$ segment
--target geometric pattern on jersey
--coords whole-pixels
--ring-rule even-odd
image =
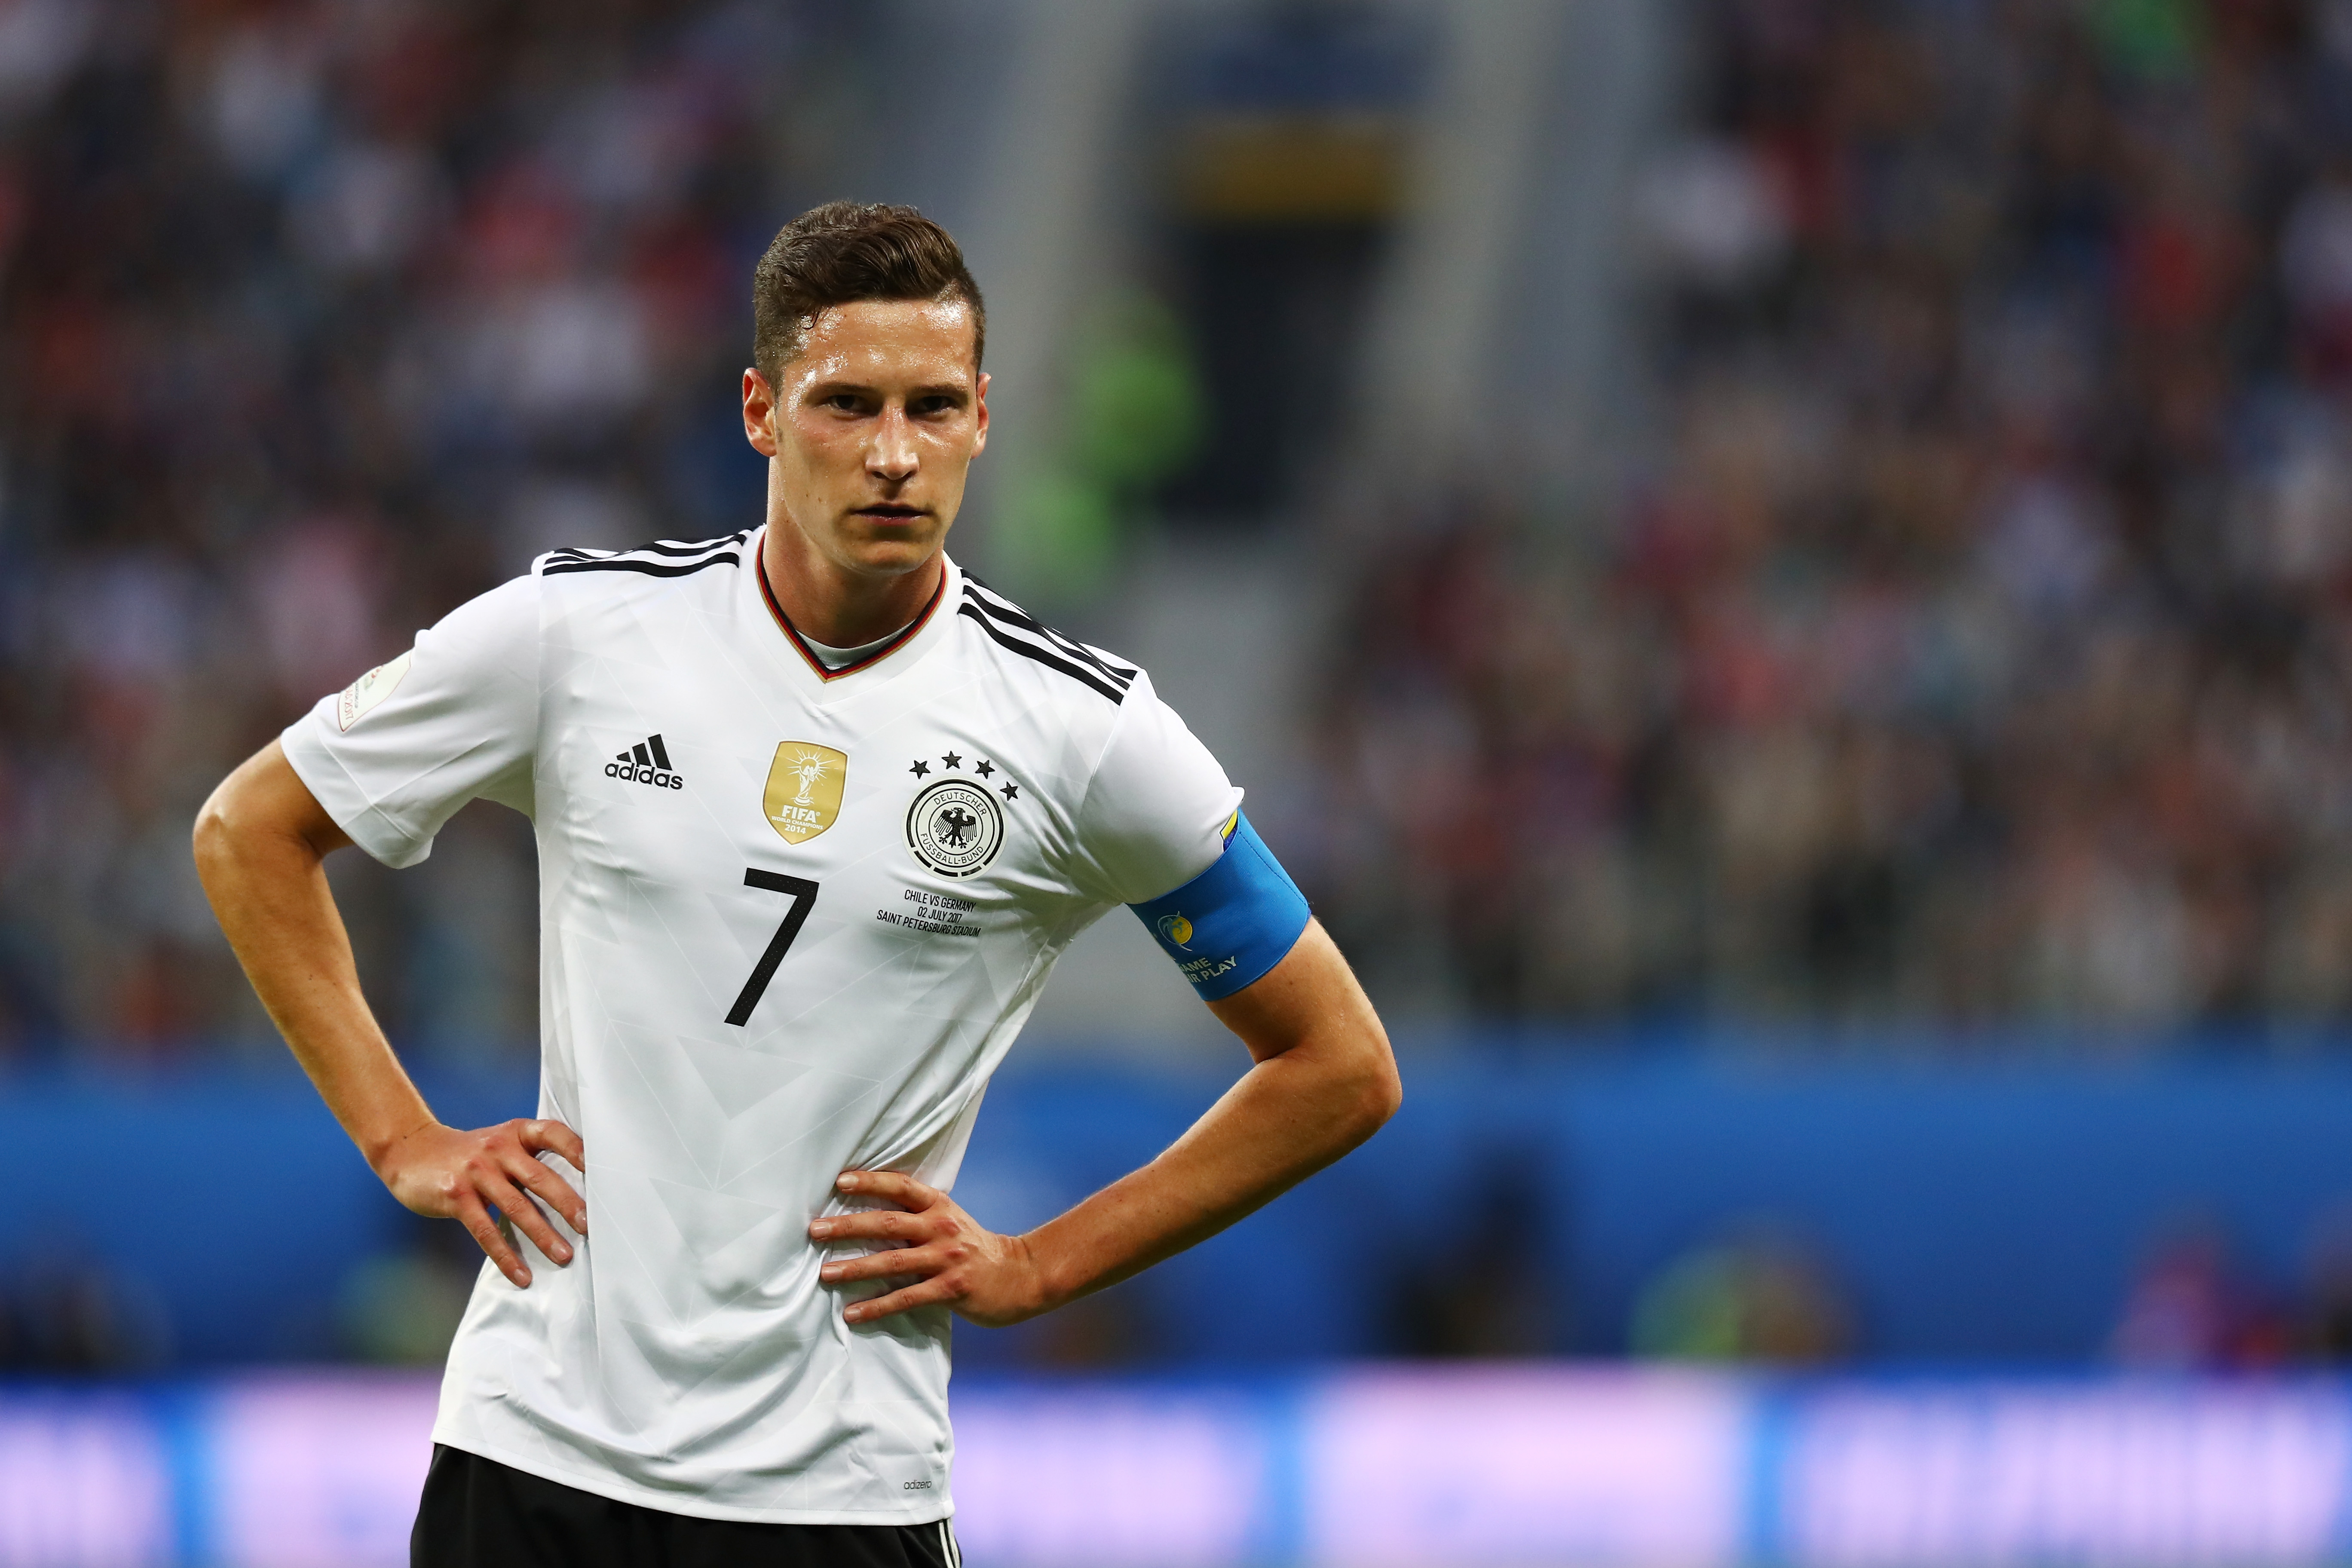
[[[933,613],[883,658],[830,673],[804,657],[761,590],[759,532],[614,552],[561,550],[419,636],[398,687],[343,731],[331,697],[284,734],[289,761],[354,842],[394,867],[423,859],[442,823],[467,798],[494,798],[531,816],[540,853],[541,1114],[569,1121],[588,1149],[586,1173],[547,1158],[583,1190],[594,1224],[562,1268],[518,1237],[534,1281],[520,1291],[486,1265],[449,1356],[436,1440],[563,1484],[680,1514],[809,1523],[929,1523],[950,1513],[947,1310],[936,1308],[852,1328],[841,1308],[887,1287],[826,1285],[807,1224],[845,1207],[832,1183],[844,1168],[892,1168],[950,1188],[984,1089],[1068,942],[1105,910],[1182,887],[1216,860],[1240,794],[1134,666],[1055,631],[947,563]]]

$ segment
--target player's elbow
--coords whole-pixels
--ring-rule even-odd
[[[279,845],[302,841],[298,824],[289,820],[285,803],[268,786],[269,777],[250,761],[221,782],[198,811],[192,831],[192,848],[200,880],[213,889],[243,867],[269,859]]]
[[[253,786],[254,763],[249,760],[221,780],[199,809],[194,826],[194,840],[199,860],[233,855],[240,843],[260,824],[259,794]]]
[[[1367,1136],[1391,1120],[1402,1107],[1403,1100],[1402,1081],[1393,1058],[1383,1046],[1380,1067],[1365,1091],[1365,1114],[1368,1120]]]
[[[192,850],[200,879],[209,885],[235,858],[236,847],[230,813],[223,797],[229,787],[226,782],[208,797],[195,816],[192,836]]]
[[[1346,1118],[1355,1143],[1369,1139],[1398,1111],[1402,1102],[1402,1086],[1394,1058],[1384,1034],[1374,1026],[1351,1052],[1346,1084]]]
[[[351,842],[293,770],[275,741],[225,778],[201,807],[193,828],[193,849],[200,877],[210,889],[217,878],[248,866],[307,870],[334,849]]]
[[[255,823],[250,813],[237,810],[234,777],[215,789],[197,814],[192,835],[192,849],[199,881],[218,909],[220,900],[244,883],[255,861]]]

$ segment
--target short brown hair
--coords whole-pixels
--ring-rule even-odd
[[[837,201],[812,208],[780,229],[754,270],[754,363],[772,385],[782,366],[798,353],[802,331],[816,314],[830,307],[867,300],[961,300],[970,306],[974,321],[975,366],[984,347],[985,314],[982,297],[956,242],[942,226],[910,206]]]

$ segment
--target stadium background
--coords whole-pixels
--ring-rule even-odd
[[[2352,1553],[2352,7],[2346,0],[1028,0],[914,5],[0,0],[0,1564],[398,1562],[435,1366],[474,1268],[456,1230],[410,1220],[377,1189],[269,1037],[202,903],[185,835],[211,784],[292,716],[548,546],[712,535],[756,519],[761,477],[735,416],[751,262],[782,218],[833,195],[916,202],[961,237],[990,300],[996,429],[956,553],[1061,626],[1141,661],[1232,771],[1399,1036],[1409,1108],[1372,1146],[1223,1239],[1055,1319],[959,1343],[963,1531],[977,1562],[1161,1563],[2325,1562]],[[991,1223],[1028,1224],[1142,1156],[1209,1100],[1237,1057],[1132,924],[1114,916],[1071,954],[984,1116],[961,1196]],[[488,1121],[530,1103],[533,1019],[530,837],[519,818],[474,805],[422,868],[334,868],[377,1005],[445,1113]]]

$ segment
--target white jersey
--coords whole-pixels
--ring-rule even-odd
[[[950,1187],[984,1088],[1068,942],[1110,907],[1167,894],[1215,863],[1241,794],[1135,668],[1049,631],[949,564],[938,598],[890,647],[835,673],[808,658],[764,589],[757,534],[621,552],[557,552],[419,636],[411,652],[320,703],[282,736],[287,757],[325,808],[366,851],[394,868],[423,860],[439,826],[469,797],[490,797],[531,816],[541,869],[542,1114],[583,1135],[590,1170],[549,1163],[583,1189],[591,1232],[561,1268],[516,1235],[534,1283],[519,1290],[486,1264],[448,1359],[436,1440],[600,1495],[701,1517],[817,1523],[924,1523],[950,1514],[949,1310],[930,1308],[853,1328],[841,1308],[885,1287],[824,1285],[809,1222],[844,1209],[832,1184],[844,1169],[884,1167]]]

